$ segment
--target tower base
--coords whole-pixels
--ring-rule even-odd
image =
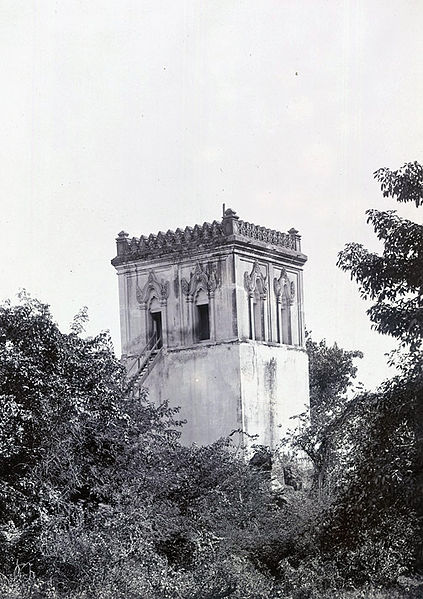
[[[146,379],[145,386],[149,391],[149,399],[158,405],[168,400],[170,407],[180,406],[179,418],[187,421],[183,427],[181,441],[186,445],[193,443],[200,445],[209,444],[236,431],[245,433],[250,444],[262,444],[274,449],[287,431],[296,425],[291,418],[305,411],[308,400],[308,358],[305,350],[298,347],[246,340],[236,340],[216,343],[205,342],[188,347],[165,349],[161,358]]]

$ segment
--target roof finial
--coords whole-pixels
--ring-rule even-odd
[[[117,249],[117,255],[120,256],[126,254],[129,248],[128,233],[123,230],[118,233],[117,239],[116,237]]]
[[[224,210],[224,213],[222,221],[223,229],[225,235],[229,235],[236,234],[238,231],[237,226],[237,222],[239,218],[234,211],[230,208]]]

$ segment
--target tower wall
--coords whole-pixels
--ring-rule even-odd
[[[241,394],[243,410],[243,428],[251,435],[258,435],[257,443],[266,445],[272,448],[276,447],[287,431],[294,428],[296,423],[292,418],[304,412],[309,402],[308,379],[308,358],[306,350],[282,345],[272,345],[254,342],[245,342],[240,344],[241,384]]]
[[[165,350],[161,358],[148,377],[145,385],[148,390],[150,400],[158,404],[167,400],[172,407],[180,407],[180,411],[176,418],[188,421],[181,429],[182,434],[181,441],[185,444],[196,443],[200,445],[211,443],[222,437],[226,437],[233,431],[240,428],[241,398],[241,379],[239,345],[235,343],[219,343],[214,345]]]
[[[181,349],[170,349],[165,352],[150,374],[146,382],[150,400],[158,404],[168,401],[170,406],[180,407],[178,418],[188,421],[181,430],[183,443],[208,444],[237,430],[247,433],[249,444],[256,443],[275,447],[288,429],[294,426],[291,417],[303,412],[308,401],[308,367],[307,356],[304,350],[281,346],[274,346],[248,341],[234,341]]]

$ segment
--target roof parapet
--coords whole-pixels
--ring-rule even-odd
[[[229,208],[224,213],[221,223],[217,221],[191,227],[179,228],[174,231],[169,230],[165,233],[160,232],[156,235],[151,234],[146,238],[143,234],[138,238],[134,237],[130,239],[128,233],[121,231],[116,238],[117,246],[117,256],[111,261],[114,265],[148,256],[153,256],[166,254],[192,248],[211,246],[221,243],[232,238],[236,238],[261,242],[301,253],[301,237],[296,229],[292,228],[286,233],[281,232],[240,220],[235,211]]]

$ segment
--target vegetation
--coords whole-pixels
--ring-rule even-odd
[[[340,476],[339,468],[343,467],[341,453],[344,446],[344,432],[341,425],[348,417],[350,410],[350,405],[349,401],[357,371],[354,359],[364,357],[360,351],[347,351],[338,347],[336,343],[330,348],[324,340],[316,342],[307,333],[306,344],[309,360],[310,413],[301,414],[299,429],[291,440],[295,447],[305,452],[313,464],[314,470],[312,486],[322,500],[324,495],[329,496],[333,494]]]
[[[0,390],[4,408],[0,425],[1,508],[0,569],[20,597],[32,589],[43,596],[147,597],[195,596],[201,587],[202,598],[229,592],[234,597],[246,597],[273,592],[273,581],[268,572],[277,572],[279,558],[296,537],[308,533],[314,508],[305,495],[294,498],[290,505],[279,504],[270,491],[268,471],[251,467],[227,448],[230,441],[221,441],[209,447],[182,447],[177,443],[179,426],[174,409],[152,407],[146,395],[138,400],[122,395],[122,367],[113,355],[107,335],[84,340],[80,335],[85,315],[77,316],[68,335],[60,332],[46,306],[24,295],[17,306],[6,304],[0,308],[0,330],[3,338],[0,348]]]
[[[0,415],[0,594],[1,598],[102,599],[217,599],[332,598],[357,599],[416,598],[422,595],[422,585],[414,575],[421,563],[421,505],[421,430],[422,381],[421,360],[423,248],[423,228],[390,212],[369,212],[369,218],[385,248],[381,257],[356,244],[348,244],[339,257],[339,265],[356,279],[363,295],[374,302],[368,313],[377,330],[398,337],[403,349],[390,357],[400,365],[396,376],[372,393],[354,385],[358,353],[309,339],[311,413],[302,416],[302,427],[291,435],[291,445],[307,455],[313,467],[312,484],[295,484],[301,469],[292,457],[281,456],[280,468],[285,474],[285,486],[269,474],[268,461],[279,457],[260,447],[256,458],[247,464],[227,439],[206,447],[183,447],[178,443],[180,426],[177,410],[150,404],[145,393],[138,399],[126,397],[122,391],[123,368],[114,357],[107,334],[83,339],[84,310],[76,317],[68,334],[60,332],[47,307],[22,293],[19,304],[0,306],[0,394],[3,408]],[[423,169],[414,162],[393,173],[385,168],[376,173],[385,195],[422,204]]]
[[[391,354],[390,361],[398,367],[398,375],[383,385],[378,393],[369,396],[366,422],[370,428],[367,433],[368,443],[361,443],[361,455],[355,479],[350,481],[353,488],[360,484],[367,484],[369,502],[377,490],[371,487],[377,485],[380,496],[380,514],[388,514],[390,510],[399,517],[394,523],[401,522],[405,518],[410,526],[414,515],[413,526],[416,534],[417,564],[423,567],[422,535],[423,509],[421,499],[423,491],[423,241],[423,226],[401,217],[393,210],[384,212],[368,210],[368,217],[383,245],[382,255],[369,252],[359,244],[350,244],[339,254],[338,265],[357,281],[362,296],[374,302],[368,313],[375,329],[398,339],[401,348]],[[423,204],[423,167],[415,162],[406,164],[396,172],[386,168],[376,170],[375,177],[379,181],[384,196],[393,198],[400,202],[412,202],[418,207]]]

